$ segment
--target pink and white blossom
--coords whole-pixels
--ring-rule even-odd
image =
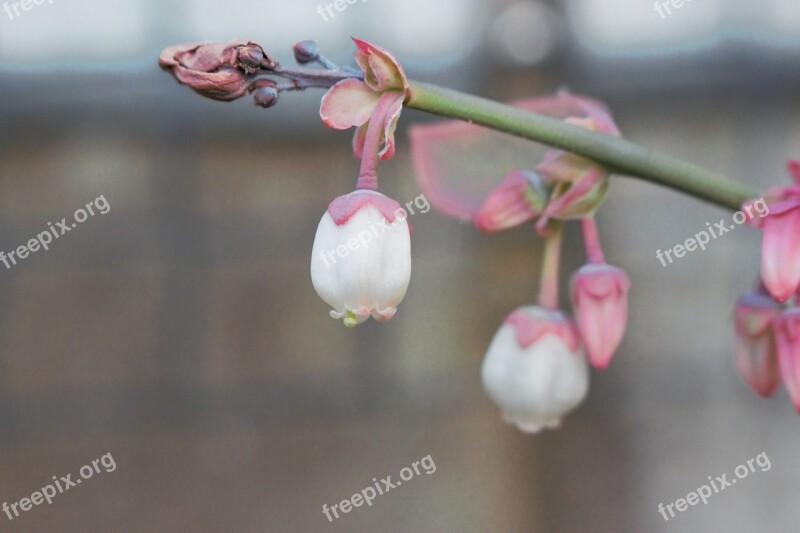
[[[588,368],[574,324],[558,311],[549,311],[537,306],[520,307],[508,316],[492,340],[482,364],[481,372],[482,382],[489,396],[500,409],[504,420],[514,425],[523,432],[535,433],[544,428],[556,428],[560,425],[562,417],[581,403],[588,392],[589,382]]]
[[[371,316],[379,321],[389,320],[395,314],[397,307],[404,297],[409,284],[411,268],[410,243],[410,231],[405,212],[397,202],[375,191],[358,190],[332,201],[320,222],[313,246],[311,264],[312,283],[319,296],[333,308],[330,313],[333,318],[343,319],[345,325],[351,327],[362,323]]]

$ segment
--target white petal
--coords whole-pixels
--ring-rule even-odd
[[[500,408],[505,419],[525,432],[536,432],[544,428],[558,427],[562,416],[580,404],[588,392],[589,376],[586,360],[581,350],[572,352],[561,338],[552,334],[547,334],[526,349],[521,348],[516,341],[512,325],[504,324],[499,330],[489,347],[481,369],[482,380],[487,393]]]
[[[407,222],[397,217],[393,223],[388,223],[378,209],[371,205],[363,207],[341,226],[337,226],[328,212],[324,214],[319,224],[312,252],[311,271],[312,281],[320,297],[332,306],[337,316],[342,316],[348,311],[370,314],[382,320],[389,320],[404,296],[410,280],[411,263],[410,250],[410,236]]]

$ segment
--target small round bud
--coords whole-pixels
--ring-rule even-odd
[[[279,92],[274,85],[266,85],[256,88],[253,93],[254,104],[264,108],[269,108],[275,105],[279,98]]]
[[[317,42],[313,40],[304,40],[295,44],[293,48],[295,59],[300,65],[315,61],[319,56],[319,52]]]

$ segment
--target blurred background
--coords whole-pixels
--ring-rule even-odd
[[[800,5],[794,0],[698,0],[662,13],[649,1],[370,0],[353,4],[324,21],[317,1],[49,0],[15,16],[0,11],[0,249],[8,252],[102,194],[112,207],[11,268],[0,268],[0,500],[12,503],[109,452],[118,465],[12,521],[0,513],[0,531],[510,531],[797,531],[800,423],[784,393],[763,401],[740,382],[732,363],[732,310],[736,297],[750,287],[758,269],[759,235],[744,227],[665,268],[654,256],[730,213],[637,180],[618,177],[598,218],[609,261],[626,269],[633,283],[629,332],[610,370],[594,374],[589,399],[556,430],[530,438],[503,423],[479,384],[479,364],[491,338],[507,312],[534,299],[541,249],[529,226],[489,237],[433,211],[413,216],[413,279],[406,298],[392,322],[347,329],[332,319],[309,283],[309,254],[319,219],[331,199],[352,189],[358,167],[349,150],[350,133],[327,130],[317,117],[320,91],[283,95],[276,109],[257,109],[247,100],[226,104],[200,98],[155,66],[160,49],[181,42],[252,40],[288,64],[293,42],[313,37],[334,61],[350,62],[353,34],[394,50],[412,77],[505,101],[566,88],[607,101],[627,138],[716,170],[759,188],[786,180],[783,161],[800,153]],[[665,523],[657,509],[765,451],[773,466]],[[321,511],[430,453],[437,472],[419,477],[330,524]],[[433,118],[409,110],[402,115],[398,157],[382,166],[382,191],[404,203],[418,196],[403,127]],[[582,264],[583,254],[574,228],[569,233],[565,274]]]

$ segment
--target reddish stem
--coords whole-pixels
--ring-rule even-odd
[[[397,96],[387,93],[383,93],[380,98],[371,117],[370,117],[365,138],[359,175],[355,189],[362,189],[377,190],[378,186],[377,171],[379,156],[385,123],[390,105]]]
[[[562,231],[562,223],[558,221],[552,221],[550,225],[551,233],[546,237],[542,269],[540,281],[539,304],[542,308],[549,310],[558,310],[558,291],[559,271]]]
[[[581,219],[581,227],[588,260],[591,264],[601,264],[605,263],[604,256],[599,239],[597,225],[593,216],[588,216]]]

